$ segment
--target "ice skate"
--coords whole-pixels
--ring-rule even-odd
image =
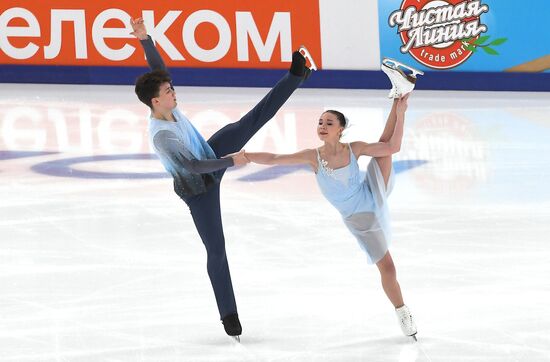
[[[396,314],[401,328],[404,335],[411,337],[416,341],[417,329],[412,316],[407,306],[403,305],[402,307],[396,309]]]
[[[299,49],[292,54],[292,62],[290,70],[290,73],[294,75],[303,77],[304,80],[307,80],[310,75],[313,71],[317,70],[317,67],[311,55],[307,49],[302,45]]]
[[[381,69],[389,78],[392,84],[392,88],[389,93],[388,98],[394,99],[399,98],[410,92],[414,89],[417,78],[417,75],[421,75],[425,74],[421,71],[406,65],[400,62],[390,58],[384,58],[381,65]],[[411,74],[406,73],[403,69],[404,69]]]
[[[313,58],[305,46],[302,45],[299,49],[299,52],[303,55],[307,62],[308,61],[310,62],[309,67],[306,63],[306,67],[311,71],[317,71],[318,69],[315,62]]]
[[[226,333],[235,340],[235,341],[240,343],[240,336],[242,332],[242,327],[239,320],[238,315],[239,314],[235,313],[227,316],[222,319],[222,323],[224,327]]]

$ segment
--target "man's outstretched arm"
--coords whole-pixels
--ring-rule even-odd
[[[144,50],[148,64],[151,70],[167,70],[166,66],[154,44],[150,36],[148,35],[142,18],[138,18],[136,19],[132,19],[130,20],[133,31],[131,34],[138,38]]]
[[[154,136],[153,141],[155,146],[173,165],[176,170],[180,167],[186,168],[189,172],[201,174],[205,173],[209,173],[235,166],[244,166],[248,161],[243,151],[237,152],[218,159],[212,159],[198,160],[193,158],[190,152],[186,149],[178,138],[172,132],[165,130],[161,130]]]

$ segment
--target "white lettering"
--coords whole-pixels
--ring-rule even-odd
[[[44,47],[44,53],[45,59],[52,59],[58,56],[60,52],[63,37],[62,24],[65,21],[72,21],[74,25],[74,34],[76,59],[87,59],[87,49],[85,13],[84,10],[65,10],[53,9],[51,13],[51,40],[49,45]]]
[[[22,48],[15,48],[8,40],[9,37],[40,37],[40,27],[37,19],[29,10],[22,8],[10,8],[2,13],[0,16],[0,49],[10,57],[16,59],[28,59],[35,55],[39,48],[37,45],[31,42],[26,46]],[[22,27],[8,26],[8,23],[14,18],[22,18],[28,23],[28,27]]]
[[[291,41],[291,32],[290,13],[276,12],[273,17],[272,21],[265,44],[263,43],[255,22],[251,12],[236,12],[236,30],[238,57],[238,61],[249,61],[249,55],[248,42],[249,36],[261,62],[266,62],[270,61],[278,38],[280,38],[281,56],[281,61],[291,61],[292,48]]]
[[[400,32],[419,27],[432,25],[436,23],[441,25],[447,23],[454,23],[459,22],[467,18],[478,17],[482,14],[489,11],[488,5],[482,5],[480,0],[468,2],[468,5],[464,2],[457,5],[448,5],[431,8],[425,10],[417,11],[415,7],[411,6],[404,10],[398,10],[391,13],[389,19],[389,25],[392,27],[399,25],[398,32]]]
[[[107,59],[115,61],[121,61],[129,58],[135,52],[135,47],[126,44],[120,49],[113,49],[107,46],[105,42],[105,38],[134,38],[130,33],[132,31],[130,23],[130,18],[129,14],[119,9],[108,9],[99,14],[94,21],[92,29],[92,36],[94,44],[98,51]],[[116,19],[123,23],[124,28],[104,28],[105,24],[112,19]]]
[[[226,20],[218,13],[208,10],[201,10],[191,14],[185,21],[182,32],[185,46],[189,53],[195,58],[204,62],[214,62],[224,57],[230,49],[231,43],[231,32],[230,27]],[[197,27],[204,22],[212,23],[217,29],[219,33],[219,42],[213,49],[207,50],[200,47],[197,43],[195,37],[195,32]]]
[[[141,13],[150,37],[161,46],[172,60],[186,60],[183,56],[170,41],[165,34],[166,30],[170,27],[181,13],[181,11],[170,11],[163,17],[159,23],[155,25],[154,16],[154,11],[146,10]]]
[[[479,16],[484,13],[489,11],[488,5],[481,5],[481,0],[475,0],[468,3],[464,2],[457,5],[448,5],[426,8],[424,10],[418,11],[412,6],[404,10],[398,10],[391,13],[388,21],[391,27],[398,26],[398,32],[408,31],[409,41],[401,48],[401,52],[406,53],[412,48],[416,48],[428,46],[432,46],[439,48],[447,47],[455,41],[478,36],[481,33],[487,31],[487,27],[480,24]],[[472,18],[476,19],[466,22],[463,20]]]
[[[409,40],[401,49],[401,53],[406,53],[412,48],[424,47],[467,38],[473,38],[477,36],[481,33],[487,31],[487,27],[484,25],[480,25],[478,19],[477,19],[467,23],[454,24],[442,27],[436,27],[428,29],[424,27],[416,28],[413,29],[408,32]]]

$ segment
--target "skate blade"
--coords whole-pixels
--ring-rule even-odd
[[[412,338],[416,343],[418,341],[416,335],[416,334],[413,335],[409,337],[413,337]]]
[[[242,342],[240,340],[240,336],[230,336],[232,340],[233,340],[237,343],[238,343]]]
[[[316,64],[313,59],[313,58],[306,47],[302,45],[299,49],[299,52],[306,58],[306,62],[308,59],[310,63],[309,69],[313,71],[317,71],[318,68],[317,68]]]
[[[417,75],[424,75],[424,72],[421,71],[415,68],[409,66],[394,59],[390,58],[383,58],[382,63],[385,66],[391,69],[400,70],[399,67],[402,67],[408,70],[413,74],[410,75],[416,78]]]

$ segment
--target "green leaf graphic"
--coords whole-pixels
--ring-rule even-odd
[[[483,50],[487,53],[491,55],[499,55],[499,53],[495,50],[487,46],[486,47],[482,47]]]
[[[489,45],[498,45],[502,44],[507,41],[507,38],[499,38],[495,40],[490,43]]]
[[[483,44],[486,41],[491,37],[489,36],[483,36],[479,38],[475,41],[474,40],[474,44],[479,45]]]
[[[477,51],[476,47],[472,46],[473,45],[464,44],[464,48],[473,52],[476,52]]]

